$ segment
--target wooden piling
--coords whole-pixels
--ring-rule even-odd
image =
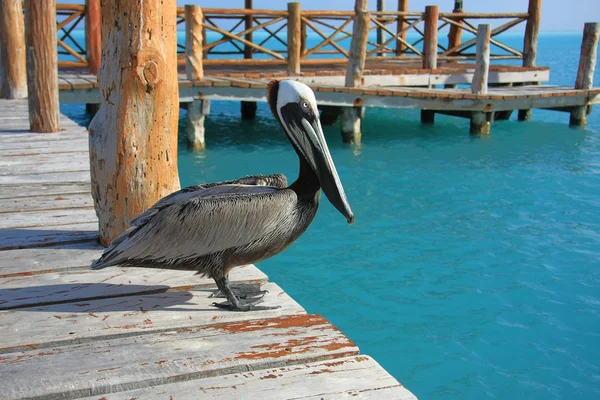
[[[451,25],[449,29],[448,38],[448,49],[450,49],[460,45],[462,38],[462,33],[463,29],[460,27],[455,25]],[[461,0],[455,0],[455,6],[454,4],[453,14],[462,14],[463,12],[462,6],[464,2]],[[457,18],[453,20],[458,24],[462,26],[463,24],[463,18]],[[448,53],[448,56],[454,56],[458,54],[458,51],[453,51],[455,52]]]
[[[368,0],[355,0],[355,14],[353,28],[353,34],[349,54],[349,58],[345,80],[345,87],[361,87],[363,83],[363,75],[366,57],[366,51],[368,35],[368,29],[370,18],[368,11]],[[347,143],[359,143],[361,138],[361,121],[363,110],[359,105],[358,107],[346,107],[342,108],[341,117],[341,128],[343,141]]]
[[[203,65],[203,27],[202,23],[203,19],[203,13],[200,6],[192,5],[185,5],[186,31],[186,77],[190,80],[200,80],[204,78]],[[187,105],[187,147],[194,151],[205,150],[205,129],[204,127],[205,117],[210,109],[209,101],[198,100],[193,101]]]
[[[252,59],[253,55],[253,48],[247,45],[244,45],[244,59]],[[245,30],[248,30],[252,28],[253,20],[253,15],[249,14],[245,16]],[[246,9],[253,9],[252,0],[245,0],[244,5]],[[252,42],[253,38],[252,32],[248,32],[250,33],[245,34],[245,39],[250,42]]]
[[[471,90],[473,94],[486,94],[488,89],[488,79],[490,60],[490,49],[491,25],[487,24],[478,25],[476,40],[476,67],[471,86]]]
[[[101,59],[101,32],[100,9],[100,0],[86,0],[86,17],[85,21],[86,37],[86,56],[90,73],[96,75],[100,69]]]
[[[30,131],[35,132],[60,132],[60,117],[58,87],[58,76],[56,40],[57,35],[56,24],[56,0],[25,0],[25,20],[27,79]]]
[[[536,60],[538,39],[542,0],[529,0],[528,13],[529,14],[526,25],[523,50],[523,66],[527,67],[536,66]]]
[[[257,103],[255,102],[242,101],[241,104],[241,110],[242,120],[251,120],[255,118],[257,109]]]
[[[91,178],[92,193],[99,221],[100,241],[105,246],[127,227],[127,223],[135,216],[149,208],[161,198],[179,189],[177,154],[177,136],[179,108],[176,42],[176,0],[164,0],[160,2],[122,2],[115,0],[105,0],[102,9],[102,53],[103,61],[100,73],[100,95],[101,107],[89,127]]]
[[[380,27],[378,27],[376,32],[377,36],[377,43],[380,47],[385,41],[385,34],[384,30]],[[385,0],[377,0],[377,11],[381,12],[385,10],[386,6],[385,5]],[[387,54],[383,52],[378,52],[377,55],[380,56],[384,56]]]
[[[402,32],[400,38],[404,41],[406,41],[407,33],[406,31],[402,31],[406,28],[407,24],[405,17],[399,15],[397,22],[397,32]],[[398,0],[398,12],[408,12],[408,0]],[[396,56],[404,55],[406,51],[406,46],[402,43],[396,41]]]
[[[301,46],[301,10],[299,2],[290,2],[288,5],[288,50],[287,71],[289,75],[298,75],[300,72]]]
[[[435,120],[435,112],[434,110],[430,110],[422,109],[420,114],[421,116],[421,123],[426,124],[433,124]]]
[[[490,59],[490,49],[491,25],[487,24],[478,25],[476,40],[476,67],[471,87],[472,94],[487,94],[488,84],[488,78]],[[471,112],[471,119],[470,130],[471,134],[489,134],[491,129],[492,112]]]
[[[523,49],[523,67],[532,67],[536,65],[536,61],[538,40],[539,28],[541,16],[541,10],[542,0],[529,0],[528,13],[529,14],[526,25]],[[531,119],[532,109],[523,109],[518,111],[518,121],[526,121]]]
[[[27,83],[24,28],[24,20],[22,8],[22,4],[20,0],[0,0],[0,98],[13,99],[21,99],[27,97]]]
[[[585,23],[584,29],[578,71],[574,89],[591,89],[593,85],[593,80],[597,56],[597,50],[600,33],[600,23]],[[588,105],[574,107],[570,116],[570,126],[585,126],[588,112]]]
[[[428,69],[437,69],[437,58],[438,36],[438,23],[439,11],[438,6],[426,6],[425,15],[425,29],[424,36],[423,59],[423,68]]]
[[[242,120],[249,120],[254,119],[256,114],[257,106],[256,102],[241,101],[241,110]],[[253,48],[245,44],[244,51],[244,59],[253,59]],[[245,30],[251,29],[253,24],[253,16],[249,14],[245,16]],[[245,9],[253,9],[252,0],[245,0]],[[252,42],[252,32],[245,34],[245,38],[248,42]]]

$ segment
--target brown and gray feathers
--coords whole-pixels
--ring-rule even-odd
[[[220,253],[228,249],[249,246],[277,232],[293,212],[297,201],[296,194],[291,190],[281,190],[288,185],[284,175],[277,175],[246,177],[238,180],[205,185],[196,185],[181,190],[163,198],[151,208],[130,222],[131,227],[115,238],[102,257],[91,265],[92,269],[100,269],[115,265],[139,265],[144,262],[148,264],[181,264],[187,261],[193,265],[199,257]]]

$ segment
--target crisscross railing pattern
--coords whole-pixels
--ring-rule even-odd
[[[85,18],[87,8],[83,5],[71,4],[57,4],[57,31],[58,35],[57,39],[58,55],[66,56],[57,62],[60,67],[87,67],[88,63],[86,57],[85,43],[80,43],[81,38],[73,34],[73,32]],[[84,42],[86,37],[82,35]]]
[[[459,13],[442,13],[440,16],[440,21],[455,27],[460,30],[475,35],[477,34],[477,20],[487,19],[504,20],[506,21],[492,30],[490,44],[496,48],[505,51],[502,53],[491,53],[490,59],[523,59],[523,52],[505,44],[495,37],[522,23],[526,22],[529,15],[525,13],[485,14]],[[472,36],[470,39],[462,41],[449,48],[444,48],[437,58],[441,59],[475,59],[475,52],[470,50],[476,46],[476,38]]]
[[[216,59],[214,63],[237,59],[236,63],[252,62],[239,59],[257,58],[264,62],[285,63],[289,55],[288,43],[289,13],[285,10],[270,10],[203,8],[203,58]],[[454,31],[456,40],[439,40],[437,44],[437,60],[475,60],[475,37],[478,21],[492,19],[500,22],[491,32],[491,46],[501,51],[491,53],[491,59],[524,59],[524,51],[502,42],[499,35],[527,21],[531,16],[527,13],[487,14],[455,12],[439,14],[437,28],[439,34],[444,29]],[[371,11],[367,29],[367,46],[365,55],[367,59],[424,59],[423,49],[425,44],[425,21],[426,13],[402,11]],[[344,62],[348,57],[355,15],[353,11],[306,10],[300,11],[301,37],[300,62],[306,62]],[[85,35],[74,33],[82,26],[86,16],[86,6],[78,4],[57,4],[57,43],[60,67],[87,67],[85,44]],[[183,7],[177,9],[178,38],[178,64],[185,64],[185,11]],[[372,34],[376,29],[379,33],[379,40]]]
[[[225,9],[203,8],[204,22],[203,20],[204,36],[203,52],[206,59],[212,56],[218,58],[244,56],[250,53],[250,57],[256,55],[260,58],[264,57],[282,60],[286,60],[287,46],[287,37],[283,35],[287,26],[287,12],[283,11],[240,9]],[[178,43],[178,58],[185,63],[185,43]],[[181,24],[185,23],[185,14],[183,8],[178,8],[177,23]],[[270,48],[265,45],[272,41],[283,48]],[[214,40],[210,37],[212,33],[221,36]],[[249,21],[249,26],[245,29],[239,28]],[[252,37],[258,39],[253,41]]]

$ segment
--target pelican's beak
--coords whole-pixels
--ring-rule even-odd
[[[354,216],[346,197],[344,190],[327,146],[319,119],[318,112],[315,104],[311,104],[308,109],[297,103],[289,103],[280,108],[279,113],[282,123],[288,132],[289,137],[317,175],[321,187],[330,202],[345,217],[350,225],[354,222]]]

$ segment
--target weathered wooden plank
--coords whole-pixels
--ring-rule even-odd
[[[88,171],[89,169],[89,159],[80,157],[68,157],[68,162],[66,162],[66,156],[62,160],[58,159],[50,160],[47,162],[39,162],[35,164],[28,164],[0,165],[0,176],[12,176],[36,174],[43,174],[61,172]],[[14,159],[14,157],[7,157],[3,159],[4,164],[10,162],[10,159]],[[79,154],[75,153],[74,156]]]
[[[50,226],[38,227],[34,229],[4,229],[0,230],[0,250],[23,249],[21,248],[51,246],[61,244],[77,243],[90,241],[98,239],[98,223],[87,223],[85,224],[78,224],[58,226]]]
[[[3,393],[8,399],[25,397],[48,396],[67,398],[95,395],[217,375],[247,372],[251,370],[281,367],[291,364],[307,363],[358,354],[358,349],[351,341],[322,317],[314,315],[307,316],[301,315],[214,325],[189,329],[173,330],[161,333],[111,339],[80,344],[54,347],[50,351],[34,350],[4,354],[0,362],[4,376],[11,377],[4,382]],[[56,379],[58,375],[69,379]],[[48,375],[48,371],[53,371],[52,377]]]
[[[46,248],[18,249],[14,250],[0,251],[0,278],[4,278],[54,272],[59,272],[88,269],[91,263],[102,255],[105,248],[96,242],[86,242],[77,244]]]
[[[54,226],[78,224],[93,223],[97,221],[96,213],[93,208],[86,208],[82,209],[65,209],[38,211],[22,212],[8,213],[0,214],[0,229],[29,228],[33,228],[45,226]]]
[[[220,323],[236,322],[254,319],[272,318],[285,315],[302,315],[306,312],[279,287],[273,283],[266,283],[261,287],[267,291],[263,304],[280,306],[280,308],[247,313],[237,312],[227,312],[213,306],[213,302],[224,300],[209,297],[217,286],[200,290],[172,292],[90,300],[72,303],[65,303],[0,311],[0,333],[3,339],[0,345],[0,354],[28,350],[32,348],[41,349],[120,336],[133,336],[142,333],[157,332],[177,329],[181,330]],[[27,332],[27,335],[14,335],[15,326],[21,332]]]
[[[47,133],[41,137],[37,136],[32,136],[28,130],[28,128],[18,128],[22,129],[11,134],[9,129],[5,124],[7,120],[0,118],[0,126],[2,126],[6,129],[2,129],[0,136],[0,144],[4,145],[5,143],[20,142],[18,143],[36,142],[40,141],[44,142],[80,139],[87,139],[87,131],[81,131],[81,127],[75,125],[71,128],[61,120],[61,125],[63,129],[69,129],[58,133]],[[20,116],[16,118],[21,118]]]
[[[8,184],[39,183],[68,182],[90,182],[90,173],[88,169],[84,171],[62,172],[57,172],[42,174],[28,174],[20,175],[0,176],[0,185]]]
[[[165,269],[127,268],[113,267],[99,271],[92,271],[85,269],[61,272],[53,272],[24,276],[14,276],[0,279],[0,309],[4,310],[21,307],[28,307],[44,304],[53,304],[63,302],[85,301],[91,299],[127,296],[138,294],[160,293],[168,291],[176,291],[189,290],[216,286],[213,279],[196,276],[193,271],[176,271]],[[232,281],[251,283],[261,283],[267,281],[267,276],[252,265],[234,268],[229,276]]]
[[[199,397],[203,399],[249,399],[278,400],[286,398],[303,399],[381,399],[416,400],[415,396],[388,373],[374,360],[368,356],[361,355],[313,363],[225,375],[151,387],[130,391],[105,395],[107,400],[118,399],[195,399]]]
[[[88,151],[88,139],[85,135],[77,139],[72,139],[68,141],[58,141],[54,139],[50,139],[46,140],[41,136],[38,141],[21,141],[2,143],[2,151],[13,149],[42,149],[50,145],[61,148],[64,150],[73,151],[79,150],[80,151]]]
[[[25,197],[46,196],[57,196],[77,194],[83,194],[90,193],[90,182],[74,182],[70,183],[66,182],[64,183],[53,183],[49,184],[45,183],[33,184],[18,184],[10,185],[8,184],[0,186],[0,199],[9,199]]]
[[[4,199],[0,199],[0,215],[2,214],[29,211],[54,210],[80,208],[93,208],[93,201],[89,192],[84,193],[66,194],[44,196],[26,197],[19,197]]]

